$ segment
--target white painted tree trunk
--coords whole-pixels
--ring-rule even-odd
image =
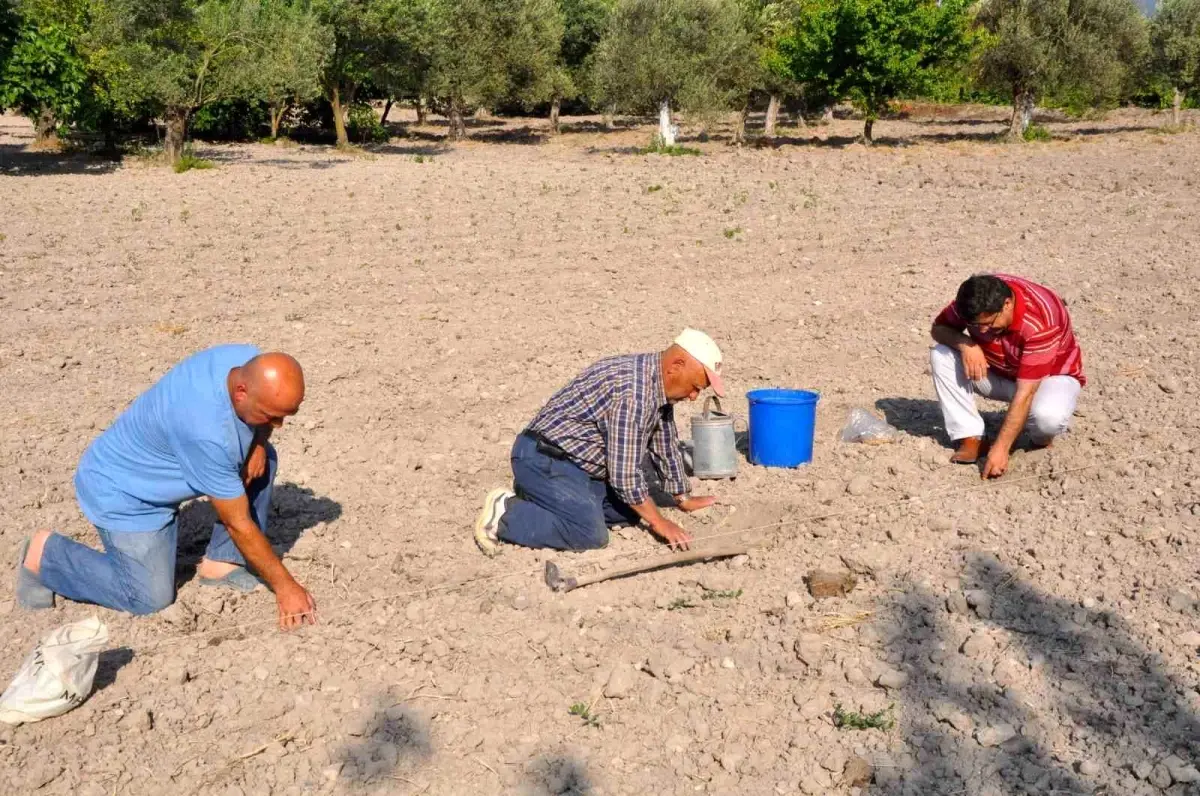
[[[664,100],[660,103],[659,112],[659,134],[665,147],[675,146],[676,142],[677,127],[671,123],[671,113],[669,100]]]
[[[1179,87],[1174,87],[1173,100],[1173,125],[1180,128],[1182,120],[1181,112],[1185,94]]]

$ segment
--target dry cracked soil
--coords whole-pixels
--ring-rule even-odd
[[[0,790],[16,794],[793,794],[1200,794],[1198,373],[1200,134],[1159,135],[1162,116],[1123,110],[1098,123],[1048,119],[1054,142],[1000,145],[1002,109],[919,110],[878,124],[879,146],[854,144],[858,121],[785,131],[772,146],[732,148],[714,130],[694,158],[638,155],[651,130],[573,118],[559,140],[545,138],[537,121],[477,122],[470,143],[443,148],[438,129],[401,122],[392,143],[353,157],[320,146],[197,145],[217,168],[180,174],[142,164],[27,152],[29,126],[8,115],[0,125],[0,550],[10,562],[22,537],[42,526],[97,543],[75,504],[70,480],[81,451],[135,395],[187,353],[224,341],[247,341],[297,354],[310,383],[302,413],[276,436],[282,464],[269,535],[321,606],[322,624],[286,635],[274,629],[270,594],[231,596],[198,587],[191,575],[213,516],[203,502],[183,508],[178,605],[141,620],[70,602],[34,615],[14,607],[9,576],[0,584],[0,680],[8,677],[45,631],[97,613],[112,635],[89,700],[56,720],[0,730]],[[746,418],[745,391],[767,385],[820,391],[815,461],[796,471],[741,465],[737,480],[697,483],[722,504],[686,522],[695,533],[752,542],[749,555],[552,594],[540,575],[548,559],[574,575],[661,553],[643,530],[617,530],[609,549],[578,555],[511,549],[492,561],[476,552],[469,531],[484,491],[505,481],[510,440],[554,390],[595,358],[660,347],[686,324],[706,329],[724,346],[733,413]],[[1047,451],[1018,450],[1008,477],[985,486],[974,469],[951,467],[927,370],[928,323],[968,273],[1015,271],[1055,287],[1069,300],[1090,375],[1071,434]],[[848,410],[873,409],[903,432],[891,445],[854,445],[837,440]],[[816,568],[856,574],[846,595],[813,600],[803,578]],[[697,406],[678,411],[684,437]]]

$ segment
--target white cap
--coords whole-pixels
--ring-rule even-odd
[[[673,342],[680,347],[704,366],[712,389],[720,397],[724,397],[725,393],[723,380],[720,374],[722,361],[722,353],[714,341],[706,333],[686,327],[681,334]]]

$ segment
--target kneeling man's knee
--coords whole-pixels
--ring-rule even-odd
[[[137,615],[148,615],[161,611],[173,604],[176,594],[173,578],[168,579],[159,579],[146,583],[138,585],[130,591],[126,608],[130,613]]]
[[[1038,441],[1047,441],[1065,432],[1069,427],[1071,419],[1071,413],[1065,407],[1035,407],[1031,412],[1028,427],[1030,434]]]

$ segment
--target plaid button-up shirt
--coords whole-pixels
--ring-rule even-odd
[[[678,435],[672,406],[666,398],[662,379],[660,354],[639,354],[613,357],[592,365],[553,396],[528,426],[528,430],[540,434],[564,450],[572,461],[591,476],[607,481],[622,500],[631,505],[644,502],[650,495],[641,464],[647,452],[667,491],[674,495],[684,495],[690,490],[678,444]]]

